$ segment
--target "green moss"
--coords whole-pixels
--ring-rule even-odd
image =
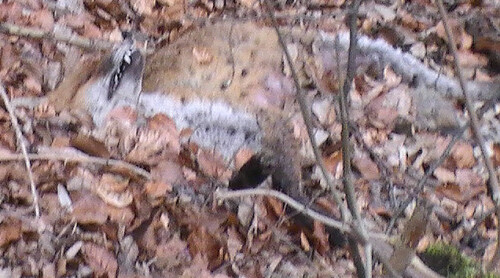
[[[442,243],[435,243],[437,244],[430,245],[425,252],[420,255],[421,259],[432,269],[441,275],[451,278],[474,278],[478,277],[485,278],[500,278],[500,276],[493,274],[483,274],[480,265],[472,259],[462,254],[453,246]]]

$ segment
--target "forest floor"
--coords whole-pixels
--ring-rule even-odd
[[[84,118],[75,116],[68,110],[57,112],[48,103],[29,108],[19,105],[13,110],[23,139],[21,144],[7,106],[3,101],[0,110],[0,277],[351,277],[356,273],[348,248],[330,246],[324,226],[316,222],[312,231],[296,225],[284,215],[284,203],[272,197],[256,196],[223,201],[214,199],[214,191],[226,189],[228,180],[251,154],[246,149],[238,153],[234,165],[227,165],[217,154],[182,140],[186,131],[177,129],[168,119],[158,117],[152,124],[165,139],[160,140],[149,130],[103,134]],[[420,93],[388,66],[375,74],[366,68],[355,75],[351,93],[352,157],[356,198],[366,225],[372,233],[384,233],[403,200],[414,194],[433,206],[414,248],[419,254],[435,242],[449,243],[481,264],[490,261],[495,251],[499,223],[491,212],[494,207],[487,189],[487,174],[477,144],[468,130],[451,149],[449,157],[435,170],[421,191],[415,188],[424,173],[441,154],[452,139],[452,131],[467,117],[463,103],[432,96],[415,101],[415,92]],[[85,56],[98,56],[112,42],[120,42],[125,29],[146,34],[151,49],[167,47],[184,35],[214,22],[252,22],[261,26],[273,27],[258,0],[116,0],[7,0],[0,2],[0,83],[14,106],[18,97],[43,97],[55,89]],[[359,33],[372,38],[381,38],[391,45],[413,55],[430,68],[449,76],[455,76],[442,22],[436,5],[430,0],[403,1],[377,0],[362,2],[358,21]],[[445,5],[457,44],[462,71],[468,80],[499,82],[500,66],[500,3],[496,0],[449,1]],[[310,102],[324,162],[340,188],[342,164],[339,116],[331,96],[338,91],[334,73],[320,70],[313,75],[305,65],[304,80],[308,79],[307,98]],[[343,0],[273,1],[280,27],[329,32],[348,31],[346,20],[349,3]],[[500,120],[498,104],[479,102],[481,126],[495,167],[500,165]],[[304,163],[303,182],[309,193],[324,189],[317,167],[312,159]],[[397,238],[403,233],[405,224],[420,203],[413,200],[395,220],[394,228],[388,231],[388,237]],[[296,138],[308,138],[299,114],[293,118]],[[321,193],[316,202],[336,212],[329,193]],[[301,54],[303,44],[289,40],[289,51]],[[418,116],[423,104],[434,107],[430,116]],[[375,262],[374,277],[383,276],[382,266]],[[27,169],[22,144],[32,165]],[[15,26],[31,30],[22,36]],[[285,65],[282,74],[291,80],[289,71]],[[35,204],[40,207],[40,217],[36,217]],[[95,40],[109,43],[87,45]],[[66,40],[78,37],[86,40]]]

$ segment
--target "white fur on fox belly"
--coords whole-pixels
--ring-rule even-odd
[[[225,102],[219,101],[211,101],[199,99],[194,99],[184,103],[167,95],[159,93],[147,93],[140,95],[140,108],[144,115],[149,117],[159,113],[165,114],[174,120],[178,129],[191,128],[193,132],[190,139],[202,147],[209,149],[213,148],[219,153],[223,155],[226,160],[231,159],[240,148],[244,146],[256,150],[260,149],[261,131],[255,115],[244,111],[235,109]]]

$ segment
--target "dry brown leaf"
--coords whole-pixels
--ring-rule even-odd
[[[455,163],[458,168],[470,168],[475,165],[475,159],[472,145],[468,143],[466,143],[462,141],[455,144],[451,151],[451,157]]]
[[[500,164],[500,144],[496,143],[494,143],[492,148],[493,150],[493,160],[495,167],[498,167]]]
[[[127,190],[127,189],[129,185],[129,180],[118,175],[115,175],[106,173],[101,176],[99,183],[99,187],[103,187],[107,190],[109,191],[120,192]]]
[[[58,148],[62,148],[69,147],[70,145],[70,138],[65,136],[58,136],[54,138],[52,142],[51,147]]]
[[[153,199],[165,197],[167,192],[171,192],[172,190],[172,185],[164,182],[160,182],[148,181],[144,186],[144,190],[146,194],[149,199]]]
[[[398,111],[395,107],[387,106],[385,100],[385,96],[380,96],[375,99],[368,104],[366,108],[366,113],[369,120],[371,124],[380,129],[389,127],[393,124],[396,119],[398,115]]]
[[[197,155],[197,160],[200,170],[206,175],[213,178],[222,179],[229,179],[231,176],[231,171],[225,166],[224,160],[222,156],[206,150],[201,148]]]
[[[275,198],[269,197],[265,197],[264,199],[266,206],[266,207],[270,208],[273,214],[277,216],[283,216],[285,211],[284,210],[283,204],[278,200]]]
[[[434,172],[433,175],[442,183],[454,183],[456,179],[455,176],[454,172],[442,167],[438,167]]]
[[[167,270],[172,269],[187,262],[189,258],[185,251],[188,247],[186,242],[181,240],[177,234],[167,242],[159,245],[155,249],[156,260],[154,264],[158,267],[162,268]]]
[[[168,184],[175,185],[181,183],[185,180],[183,172],[181,166],[177,163],[172,161],[166,160],[168,161],[163,161],[159,163],[159,164],[152,168],[151,172],[152,180],[159,182],[162,182]]]
[[[484,179],[475,171],[471,169],[458,169],[455,171],[456,179],[456,183],[460,186],[464,188],[480,186],[483,186],[485,183]]]
[[[0,247],[3,247],[12,242],[17,240],[21,238],[22,232],[22,223],[20,220],[12,218],[5,218],[7,219],[3,219],[3,221],[0,225]]]
[[[159,3],[163,5],[173,6],[177,5],[185,3],[184,2],[184,0],[155,0]]]
[[[180,150],[179,136],[176,129],[174,133],[169,132],[170,126],[168,123],[156,123],[152,125],[154,129],[150,128],[144,129],[140,129],[138,136],[132,135],[132,139],[135,143],[130,151],[126,156],[127,161],[149,165],[153,165],[166,158],[170,158],[174,155],[179,154]],[[163,126],[167,127],[164,129],[160,128]],[[155,121],[160,122],[161,120]]]
[[[24,79],[23,84],[26,89],[34,95],[40,95],[42,90],[42,85],[40,80],[38,80],[33,76],[29,75]]]
[[[300,235],[300,241],[302,249],[306,252],[310,252],[311,248],[311,246],[308,240],[307,239],[306,234],[305,236],[304,232],[301,232]]]
[[[54,19],[53,15],[51,11],[47,9],[41,9],[39,10],[31,13],[29,16],[30,25],[37,27],[39,27],[45,31],[50,31],[53,29],[54,23]]]
[[[105,248],[92,243],[86,243],[82,248],[82,252],[84,256],[86,262],[91,268],[97,276],[107,275],[107,277],[116,277],[118,266],[117,260],[113,254]]]
[[[256,3],[259,1],[255,0],[238,0],[239,4],[240,3],[247,8],[252,9],[250,8],[254,8]]]
[[[325,226],[321,223],[317,221],[314,221],[313,233],[312,235],[314,239],[315,245],[314,243],[315,248],[320,254],[324,255],[330,250],[329,237],[329,236],[325,229]]]
[[[155,0],[131,0],[130,3],[133,9],[140,15],[149,15],[152,13],[154,5],[155,5]]]
[[[378,169],[378,167],[375,162],[372,161],[368,155],[358,152],[360,153],[356,153],[355,157],[353,159],[353,166],[360,172],[364,179],[369,180],[375,180],[380,179],[380,173]]]
[[[468,201],[482,193],[486,192],[486,188],[484,186],[480,186],[463,188],[456,184],[445,184],[437,187],[435,191],[439,194],[441,194],[446,197],[452,200],[460,203],[464,203]]]
[[[452,18],[448,20],[448,24],[458,49],[470,49],[472,45],[472,36],[467,33],[464,29],[461,22],[456,19]],[[436,33],[439,37],[447,42],[448,40],[442,21],[440,21],[436,27]]]
[[[323,6],[330,6],[339,7],[343,5],[345,1],[346,0],[312,0],[311,3],[312,5]]]
[[[238,232],[235,227],[230,227],[228,230],[227,247],[229,258],[232,262],[235,259],[237,254],[242,250],[244,243],[244,241],[241,236]]]
[[[462,67],[469,68],[476,68],[485,67],[488,63],[488,58],[480,54],[476,54],[471,52],[470,50],[464,51],[462,50],[457,53],[460,63],[459,65]]]
[[[336,151],[327,157],[324,157],[323,160],[325,164],[327,170],[334,176],[336,176],[337,170],[341,170],[339,168],[340,165],[341,167],[342,157],[342,152],[340,151]]]
[[[72,215],[76,222],[82,224],[105,224],[108,218],[108,213],[106,209],[106,205],[101,199],[94,195],[89,192],[82,192],[82,195],[74,201]]]
[[[181,276],[179,277],[182,278],[192,278],[196,277],[201,278],[229,278],[227,275],[223,274],[212,274],[208,268],[207,270],[207,266],[208,264],[206,258],[205,258],[200,255],[196,255],[192,261],[190,266],[183,271]]]
[[[251,149],[243,147],[236,153],[234,160],[235,169],[238,170],[247,162],[251,159],[250,158],[254,155],[254,153]]]
[[[104,143],[87,134],[80,133],[75,137],[70,138],[70,145],[90,155],[105,158],[109,158],[111,156]]]
[[[224,258],[224,248],[214,235],[209,232],[207,228],[203,226],[199,226],[194,229],[189,235],[187,240],[191,256],[200,255],[208,260],[209,269],[213,269],[218,266],[223,262]]]
[[[402,77],[398,75],[389,67],[385,67],[383,73],[385,82],[385,86],[388,88],[393,88],[397,86],[401,83],[402,79]]]
[[[106,206],[106,211],[109,216],[110,221],[114,223],[116,223],[124,225],[125,227],[129,227],[132,223],[135,217],[134,213],[130,207],[126,207],[120,208],[115,206],[111,206],[110,205]]]
[[[127,191],[119,192],[115,192],[106,190],[104,187],[98,187],[96,190],[97,195],[106,203],[112,206],[119,208],[123,208],[131,204],[133,200],[133,196],[131,192]]]
[[[55,265],[54,263],[50,263],[44,266],[43,265],[42,273],[42,277],[45,278],[56,278],[56,270]]]
[[[179,137],[179,133],[176,126],[175,122],[171,118],[164,114],[160,113],[156,114],[148,120],[147,124],[149,129],[163,132],[167,134],[172,134],[177,137]]]
[[[117,175],[108,174],[104,174],[101,178],[99,182],[93,189],[102,200],[108,204],[115,207],[119,208],[123,208],[131,204],[133,200],[133,196],[129,189],[129,180]]]

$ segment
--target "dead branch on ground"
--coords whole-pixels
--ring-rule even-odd
[[[28,154],[24,138],[21,130],[14,110],[10,103],[10,102],[3,84],[0,83],[0,94],[2,98],[10,117],[11,123],[16,135],[17,141],[21,150],[22,155],[22,159],[24,160],[27,171],[28,177],[30,183],[30,187],[33,200],[33,204],[35,212],[36,217],[38,218],[40,217],[39,198],[38,194],[34,180],[33,175],[31,168],[31,163]]]
[[[455,41],[449,26],[446,12],[443,5],[442,0],[437,0],[436,2],[441,16],[448,41],[449,48],[453,58],[454,67],[464,96],[464,102],[470,118],[470,125],[474,136],[478,145],[479,145],[483,159],[489,175],[489,179],[488,183],[492,201],[495,205],[497,221],[497,244],[494,256],[486,268],[491,271],[497,267],[500,260],[500,188],[497,175],[495,169],[487,151],[485,141],[479,129],[479,121],[472,103],[470,95],[466,87],[465,79],[461,70]]]

